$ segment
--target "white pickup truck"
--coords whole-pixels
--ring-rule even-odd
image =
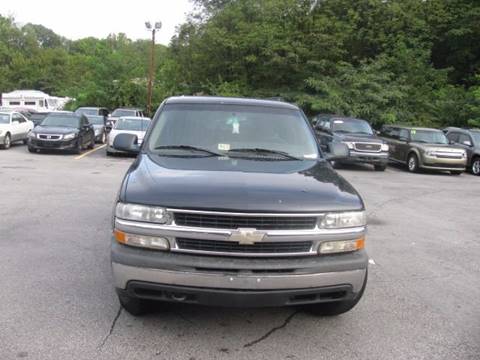
[[[29,132],[33,129],[34,125],[32,121],[29,120],[19,113],[14,111],[0,111],[0,149],[8,149],[13,142],[21,141],[25,144],[27,143],[28,137]]]

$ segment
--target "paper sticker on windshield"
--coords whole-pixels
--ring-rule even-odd
[[[218,150],[225,151],[229,151],[230,149],[230,144],[220,144],[222,143],[218,144]]]
[[[334,123],[337,124],[342,124],[345,122],[342,120],[334,120]]]
[[[416,134],[416,130],[411,130],[411,135],[415,135]]]

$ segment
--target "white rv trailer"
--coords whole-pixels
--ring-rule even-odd
[[[11,92],[2,94],[2,107],[7,108],[28,108],[39,112],[59,110],[63,109],[64,105],[71,99],[67,98],[53,97],[41,91],[33,90],[18,90]]]

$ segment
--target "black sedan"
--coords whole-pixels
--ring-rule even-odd
[[[92,149],[95,144],[95,136],[93,127],[84,115],[76,115],[72,113],[51,113],[43,120],[41,124],[36,127],[29,133],[28,148],[29,152],[37,152],[41,150],[69,150],[77,154],[86,148]]]

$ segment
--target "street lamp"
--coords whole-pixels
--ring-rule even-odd
[[[152,26],[151,21],[147,21],[145,24],[147,30],[152,32],[151,56],[150,62],[149,73],[148,85],[147,96],[147,112],[149,116],[151,116],[152,96],[152,92],[154,72],[155,52],[155,35],[156,31],[161,29],[162,25],[160,21],[155,22],[154,26]]]

